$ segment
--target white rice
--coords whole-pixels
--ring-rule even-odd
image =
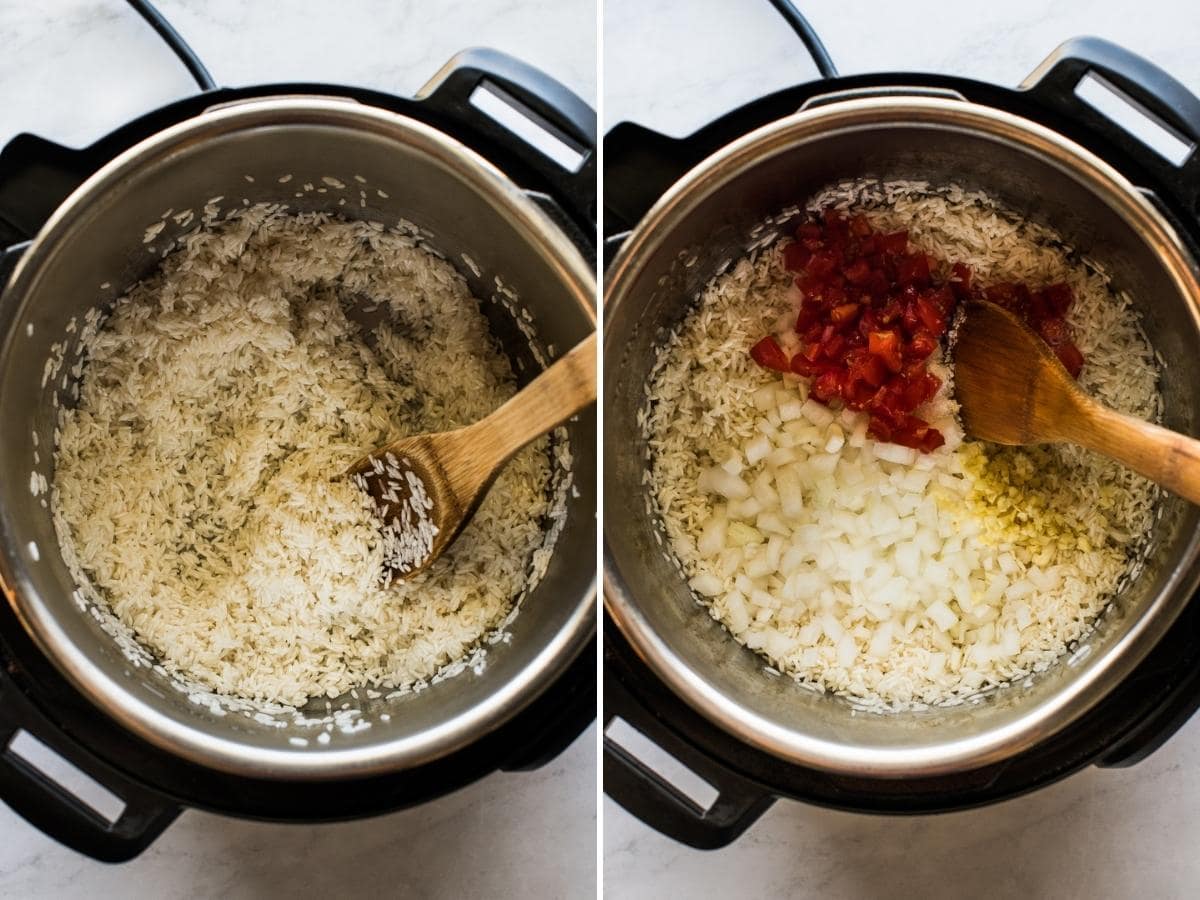
[[[121,624],[111,630],[139,665],[152,661],[120,633],[124,627],[158,658],[155,669],[183,679],[196,702],[207,705],[224,696],[256,701],[267,718],[289,706],[367,685],[403,693],[481,662],[481,639],[511,621],[517,599],[538,582],[561,520],[567,482],[550,498],[552,460],[542,439],[507,465],[467,529],[437,563],[409,581],[385,584],[381,578],[384,545],[379,522],[352,481],[339,476],[358,455],[395,437],[462,426],[483,417],[515,392],[513,373],[459,274],[420,247],[410,232],[312,214],[289,216],[263,205],[234,209],[219,225],[188,234],[158,272],[117,301],[106,321],[90,313],[81,339],[86,359],[76,408],[60,408],[51,503],[63,556],[102,625],[110,608]],[[376,304],[386,312],[366,317],[361,307]],[[568,448],[556,446],[557,464],[570,459]],[[59,353],[47,366],[57,373]]]
[[[382,560],[385,570],[393,570],[404,575],[423,565],[433,552],[434,541],[440,530],[435,522],[434,502],[423,479],[412,467],[410,460],[388,451],[384,457],[372,457],[373,471],[354,474],[353,478],[382,524],[383,549]],[[390,579],[390,571],[385,571],[385,580]]]
[[[947,436],[947,447],[915,461],[865,437],[865,414],[830,411],[806,398],[805,383],[755,366],[747,350],[763,335],[792,320],[799,296],[782,264],[782,242],[762,246],[712,281],[661,350],[639,418],[648,443],[651,504],[699,601],[742,642],[766,656],[772,668],[819,690],[834,691],[879,709],[959,702],[985,688],[1010,683],[1048,667],[1083,636],[1137,564],[1138,549],[1152,528],[1159,494],[1153,485],[1116,464],[1073,447],[1003,448],[963,442],[953,414],[949,385],[934,403],[935,422]],[[1127,297],[1113,293],[1106,277],[1076,258],[1053,233],[1008,215],[983,195],[908,182],[840,184],[811,199],[810,211],[831,205],[864,213],[880,231],[907,228],[914,243],[942,260],[967,262],[980,282],[1023,281],[1035,286],[1066,280],[1077,296],[1069,319],[1086,361],[1079,384],[1104,403],[1142,419],[1157,420],[1162,410],[1155,359]],[[724,476],[701,474],[724,463],[768,500],[779,463],[804,484],[803,501],[789,521],[770,518],[754,547],[723,548],[712,536],[730,523],[754,527],[741,502],[724,502],[709,489]],[[872,501],[842,487],[856,478],[879,487],[911,529],[877,537],[858,520]],[[902,561],[923,560],[906,575]]]

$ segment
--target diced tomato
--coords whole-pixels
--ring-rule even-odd
[[[831,207],[825,209],[822,214],[823,221],[827,232],[835,236],[844,236],[848,229],[848,224],[842,213]]]
[[[869,416],[868,425],[868,435],[877,440],[887,442],[892,439],[893,429],[892,425],[885,418],[873,413]]]
[[[901,375],[906,379],[912,379],[924,374],[927,370],[924,361],[920,360],[905,360]]]
[[[907,415],[893,427],[890,440],[895,443],[925,452],[929,452],[944,444],[944,437],[927,423],[916,416]]]
[[[835,282],[830,282],[823,286],[822,296],[825,306],[830,308],[842,305],[847,302],[848,298],[847,291],[843,285]]]
[[[846,303],[835,306],[830,312],[830,317],[833,323],[838,326],[844,326],[852,324],[858,316],[861,310],[861,305],[857,303]]]
[[[842,388],[842,399],[846,406],[853,410],[860,411],[867,408],[869,402],[875,393],[875,389],[864,381],[853,381],[848,377]]]
[[[945,314],[935,306],[934,302],[924,296],[917,298],[915,306],[917,315],[924,330],[935,336],[941,336],[946,329],[946,321]]]
[[[810,377],[816,374],[819,366],[810,360],[802,353],[796,353],[791,360],[791,371],[796,374],[801,376]]]
[[[943,383],[927,367],[959,301],[982,296],[1020,315],[1046,341],[1073,376],[1077,376],[1085,360],[1072,339],[1066,315],[1075,298],[1066,283],[1048,285],[1034,291],[1020,282],[1000,282],[979,288],[968,265],[956,262],[947,268],[921,251],[910,249],[908,232],[877,233],[864,215],[850,217],[830,207],[818,219],[797,226],[796,240],[783,248],[784,262],[804,296],[794,326],[801,348],[791,357],[771,335],[751,347],[751,357],[763,367],[811,378],[810,395],[819,402],[867,412],[870,436],[928,452],[945,443],[943,434],[913,413],[934,398]]]
[[[887,275],[879,269],[874,269],[865,286],[866,292],[873,298],[879,299],[885,297],[889,288],[889,284]]]
[[[895,232],[880,235],[879,240],[880,248],[882,252],[892,255],[898,255],[902,254],[906,251],[908,244],[908,234],[907,229]]]
[[[1023,317],[1029,308],[1031,298],[1031,294],[1027,286],[1021,283],[1003,282],[984,288],[984,295],[987,300],[1005,308]]]
[[[888,301],[882,308],[878,309],[877,317],[880,324],[890,326],[897,322],[902,317],[904,309],[903,304],[898,300],[893,299]]]
[[[1064,283],[1057,283],[1046,286],[1041,292],[1052,315],[1061,318],[1065,316],[1073,304],[1074,300],[1073,292],[1070,286]]]
[[[893,330],[873,331],[868,336],[868,349],[870,353],[880,359],[887,368],[894,372],[899,372],[902,367],[902,348],[899,334]]]
[[[812,384],[811,389],[812,396],[823,403],[827,403],[840,396],[843,382],[843,372],[838,368],[826,368],[817,375]]]
[[[1015,286],[1018,302],[1026,309],[1030,306],[1032,298],[1032,292],[1026,284],[1019,282]]]
[[[960,262],[955,262],[952,267],[952,278],[951,282],[952,288],[955,294],[960,300],[969,297],[971,292],[972,280],[973,273],[969,266]]]
[[[841,363],[847,349],[848,349],[846,340],[841,334],[835,334],[822,342],[821,347],[822,356],[828,361]]]
[[[1036,322],[1034,327],[1037,332],[1052,348],[1070,341],[1071,335],[1069,327],[1065,321],[1059,318],[1047,318]]]
[[[1025,312],[1023,318],[1036,329],[1039,323],[1047,319],[1056,318],[1052,313],[1043,293],[1035,290],[1031,295],[1029,306]]]
[[[784,264],[786,268],[792,271],[798,271],[804,268],[812,257],[812,251],[799,242],[794,242],[787,245],[784,249]]]
[[[868,220],[863,215],[856,215],[850,219],[850,233],[857,237],[864,237],[871,234],[873,230]]]
[[[944,320],[949,318],[957,303],[957,299],[951,287],[946,283],[929,291],[925,295],[927,299],[937,310],[939,314]]]
[[[906,411],[912,411],[935,396],[942,383],[938,377],[928,372],[923,372],[915,377],[904,379],[903,402]]]
[[[862,382],[874,388],[882,386],[888,377],[888,368],[879,357],[871,354],[869,350],[858,348],[847,354],[846,359],[849,380],[853,382]]]
[[[809,278],[816,281],[824,280],[838,268],[839,260],[832,251],[822,250],[814,253],[807,264],[805,271]]]
[[[900,257],[897,262],[896,279],[902,285],[914,285],[923,286],[930,283],[930,273],[929,260],[926,254],[918,252],[906,256]]]
[[[1084,357],[1074,343],[1069,340],[1054,347],[1055,353],[1073,378],[1078,378],[1084,364]]]
[[[818,321],[801,331],[800,335],[807,343],[819,343],[824,330],[824,325],[822,321]]]
[[[936,338],[928,332],[918,330],[911,339],[905,351],[906,355],[913,358],[923,360],[929,357],[939,345]]]
[[[945,444],[945,438],[940,432],[929,426],[922,426],[904,435],[903,437],[912,441],[906,445],[924,453],[928,453]]]
[[[778,371],[787,372],[791,370],[791,364],[786,354],[773,336],[767,336],[754,345],[750,351],[751,358],[761,366]]]
[[[1016,285],[1009,282],[1002,282],[985,287],[983,294],[986,300],[997,305],[1019,314],[1023,313],[1018,300],[1016,290]]]
[[[815,363],[819,358],[821,354],[821,344],[818,335],[817,339],[810,340],[803,344],[797,356],[802,356],[810,362]]]
[[[812,240],[823,241],[824,233],[822,226],[814,222],[805,222],[798,227],[795,233],[798,240],[802,240],[807,239]]]
[[[945,444],[945,436],[939,431],[931,427],[926,432],[919,445],[916,449],[922,452],[928,453],[933,451]]]
[[[860,316],[858,324],[858,330],[860,334],[865,340],[870,331],[877,329],[880,325],[876,311],[873,307],[864,304],[864,308]]]
[[[814,325],[820,323],[824,312],[820,301],[807,295],[800,304],[800,311],[796,318],[796,334],[802,335]]]
[[[903,378],[891,374],[884,385],[880,387],[868,405],[871,410],[894,421],[899,416],[908,411],[905,404],[904,393],[905,382]]]
[[[847,281],[855,285],[861,286],[867,283],[871,276],[872,271],[866,259],[860,257],[843,270],[843,274]]]

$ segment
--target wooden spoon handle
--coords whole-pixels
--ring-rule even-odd
[[[498,464],[506,460],[525,445],[595,401],[596,397],[596,336],[594,332],[545,370],[515,396],[487,417],[471,427],[487,435],[488,449]]]
[[[1200,504],[1200,441],[1158,426],[1089,402],[1078,426],[1071,428],[1070,440],[1116,460],[1193,503]]]

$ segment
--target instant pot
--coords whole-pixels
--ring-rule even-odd
[[[1104,40],[1082,37],[1060,46],[1016,91],[955,77],[905,73],[836,77],[780,91],[739,108],[687,137],[671,138],[630,123],[617,125],[605,137],[604,231],[609,262],[605,282],[605,723],[621,718],[714,787],[717,799],[704,808],[606,733],[604,790],[625,808],[662,833],[698,848],[720,847],[734,840],[779,797],[865,812],[921,813],[979,806],[1036,789],[1088,765],[1129,766],[1159,747],[1200,705],[1197,586],[1200,515],[1182,500],[1166,498],[1140,567],[1095,626],[1058,664],[1010,689],[995,690],[960,706],[881,715],[764,672],[765,660],[738,644],[692,597],[679,571],[661,549],[666,545],[641,483],[648,452],[636,422],[656,346],[685,313],[699,289],[729,262],[795,228],[786,212],[825,185],[852,178],[913,179],[984,190],[1011,209],[1054,228],[1133,296],[1147,333],[1163,360],[1164,424],[1193,435],[1200,424],[1200,398],[1195,389],[1195,353],[1200,344],[1200,158],[1200,100],[1152,64]],[[1185,148],[1181,158],[1160,155],[1079,96],[1085,81],[1125,99]]]
[[[595,717],[595,574],[587,560],[595,547],[595,419],[591,410],[567,425],[573,483],[561,532],[544,576],[480,665],[403,696],[336,698],[327,709],[359,708],[366,727],[334,730],[318,742],[320,727],[191,702],[160,668],[132,663],[92,616],[77,608],[47,509],[30,489],[31,468],[50,478],[56,401],[69,402],[69,384],[43,378],[43,362],[91,305],[109,303],[156,266],[166,242],[194,224],[179,212],[216,203],[273,202],[389,223],[410,221],[465,277],[525,384],[540,368],[515,314],[528,314],[543,348],[568,349],[594,329],[595,115],[587,105],[549,77],[494,50],[459,53],[414,99],[337,85],[289,84],[218,90],[167,25],[135,4],[173,44],[206,91],[143,116],[84,149],[72,149],[23,133],[0,151],[0,242],[4,246],[0,319],[0,409],[8,422],[0,451],[0,582],[7,600],[0,608],[0,798],[48,835],[99,860],[118,861],[139,854],[186,806],[259,819],[311,821],[360,817],[425,802],[497,770],[526,770],[548,763]],[[19,732],[28,732],[119,797],[125,808],[112,822],[33,766],[11,746]],[[565,167],[484,112],[478,102],[481,90],[570,149]],[[328,707],[315,701],[311,717],[321,719]],[[142,234],[157,221],[165,222],[156,237]]]

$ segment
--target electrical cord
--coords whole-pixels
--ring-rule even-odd
[[[145,20],[164,41],[181,61],[203,91],[214,90],[217,86],[210,73],[191,48],[154,6],[147,0],[127,0],[130,6]]]
[[[787,22],[806,47],[816,67],[823,78],[837,78],[838,72],[827,50],[810,24],[790,0],[770,0],[771,4]]]

